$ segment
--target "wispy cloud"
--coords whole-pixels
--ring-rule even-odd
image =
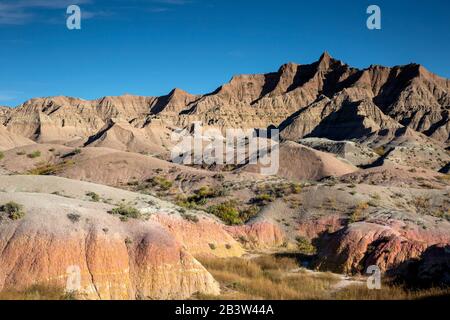
[[[153,0],[152,2],[164,4],[169,5],[183,5],[192,3],[192,1],[186,0]]]
[[[158,5],[158,7],[152,7],[146,10],[153,13],[159,13],[164,12],[171,11],[173,7],[186,5],[192,3],[192,1],[188,0],[150,0],[150,2],[156,5]]]
[[[0,24],[17,25],[26,24],[32,22],[37,16],[36,10],[53,10],[65,8],[72,4],[76,4],[79,5],[92,3],[92,0],[7,0],[0,3]]]
[[[109,0],[107,5],[104,6],[105,10],[94,10],[98,0],[0,0],[0,25],[23,25],[38,21],[44,21],[44,16],[46,22],[52,24],[52,23],[61,22],[54,17],[49,17],[48,11],[62,10],[73,4],[78,5],[88,5],[87,8],[82,7],[82,15],[83,19],[101,18],[117,16],[123,9],[142,10],[153,13],[160,13],[174,10],[175,8],[194,3],[194,0],[136,0],[132,1],[128,0]]]
[[[146,11],[153,13],[157,13],[166,12],[170,10],[169,8],[163,7],[156,7],[154,8],[150,8]]]
[[[23,93],[23,92],[16,91],[12,91],[6,90],[7,91],[1,90],[0,91],[0,102],[8,102],[16,99],[20,97]]]

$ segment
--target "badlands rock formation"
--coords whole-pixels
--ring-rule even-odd
[[[32,99],[15,108],[0,107],[0,206],[11,201],[24,205],[25,217],[13,221],[4,210],[0,212],[0,290],[23,289],[37,283],[55,283],[63,286],[67,280],[67,267],[78,266],[81,273],[81,292],[88,299],[152,299],[187,298],[196,293],[219,294],[219,285],[195,257],[239,257],[248,253],[295,251],[307,244],[312,264],[322,269],[348,273],[362,273],[369,265],[377,264],[383,271],[397,273],[410,279],[411,265],[421,273],[417,282],[446,283],[446,249],[450,242],[449,162],[449,132],[450,82],[415,64],[393,67],[371,66],[362,70],[353,68],[325,53],[316,62],[304,65],[289,63],[272,73],[234,76],[230,82],[207,94],[194,96],[178,88],[161,97],[121,96],[87,100],[62,96]],[[281,143],[274,148],[261,148],[248,157],[268,157],[278,150],[280,155],[279,169],[274,177],[262,176],[259,164],[185,166],[171,162],[172,136],[179,128],[191,132],[195,121],[202,121],[204,128],[280,129]],[[139,208],[143,217],[123,221],[108,212],[124,203]]]
[[[164,97],[142,97],[127,95],[119,97],[107,97],[90,101],[65,97],[39,98],[30,100],[12,110],[2,110],[0,121],[12,132],[40,142],[80,139],[86,139],[93,136],[101,137],[114,118],[116,122],[126,122],[136,129],[144,129],[156,123],[165,128],[188,125],[194,121],[203,121],[204,125],[220,127],[251,128],[264,128],[281,125],[286,138],[297,140],[307,135],[342,139],[361,138],[373,135],[385,136],[389,131],[392,136],[402,134],[397,130],[406,127],[447,145],[449,141],[448,105],[450,100],[449,81],[432,74],[423,67],[415,64],[391,68],[374,66],[361,70],[350,67],[324,53],[317,62],[307,65],[285,64],[276,72],[267,74],[234,76],[231,81],[209,94],[193,96],[177,88]]]

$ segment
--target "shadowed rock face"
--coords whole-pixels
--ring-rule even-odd
[[[318,262],[319,267],[345,273],[355,273],[364,272],[370,265],[376,265],[383,271],[397,270],[406,262],[420,258],[423,253],[430,247],[437,244],[450,243],[450,237],[449,233],[436,230],[409,232],[403,229],[404,224],[403,222],[391,220],[383,224],[376,222],[360,222],[352,224],[330,235],[325,235],[322,240],[323,244],[319,253]],[[436,262],[431,255],[428,263]]]

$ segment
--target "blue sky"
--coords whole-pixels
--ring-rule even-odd
[[[0,105],[15,106],[32,97],[62,95],[91,99],[109,95],[120,95],[126,93],[142,95],[164,95],[175,86],[196,94],[210,92],[230,79],[234,74],[276,71],[285,62],[309,63],[316,60],[323,51],[354,66],[363,68],[373,64],[394,65],[415,62],[422,64],[435,73],[450,78],[450,0],[343,1],[327,0],[315,1],[283,0],[78,0],[0,0]],[[71,31],[66,28],[66,9],[69,4],[79,4],[83,12],[82,30]],[[380,5],[382,12],[382,30],[372,32],[366,28],[366,8],[371,4]]]

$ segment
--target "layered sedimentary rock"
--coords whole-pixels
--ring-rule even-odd
[[[384,130],[394,131],[405,126],[443,143],[449,143],[448,109],[450,102],[450,82],[433,74],[420,65],[414,64],[389,68],[375,65],[361,71],[335,59],[325,52],[316,63],[302,65],[291,63],[283,65],[276,73],[234,76],[231,81],[211,93],[203,95],[192,95],[177,88],[164,97],[143,97],[128,95],[117,97],[107,97],[90,101],[65,97],[41,98],[29,100],[14,110],[2,109],[0,121],[12,131],[41,142],[60,140],[85,139],[96,134],[113,119],[119,119],[139,130],[159,120],[166,126],[188,126],[194,121],[202,121],[205,125],[223,128],[264,128],[281,125],[285,137],[296,141],[308,135],[335,138],[360,138]]]
[[[370,265],[376,265],[383,271],[395,270],[404,264],[420,258],[423,253],[430,247],[436,245],[448,245],[450,242],[450,235],[444,225],[439,228],[431,227],[432,229],[417,227],[413,227],[406,222],[392,219],[384,222],[378,221],[367,221],[354,223],[334,233],[325,236],[322,240],[322,244],[318,260],[318,266],[325,269],[331,269],[339,272],[348,273],[353,273],[364,272]]]
[[[0,290],[16,290],[25,289],[32,285],[49,283],[66,288],[67,282],[80,284],[73,289],[81,296],[90,299],[168,299],[187,298],[198,292],[212,294],[219,294],[219,286],[212,277],[164,227],[155,222],[133,220],[128,222],[121,222],[119,218],[109,215],[107,206],[87,203],[50,195],[16,193],[12,194],[2,193],[0,197],[0,203],[12,200],[25,204],[25,217],[16,221],[11,220],[5,213],[1,213],[0,228]]]

